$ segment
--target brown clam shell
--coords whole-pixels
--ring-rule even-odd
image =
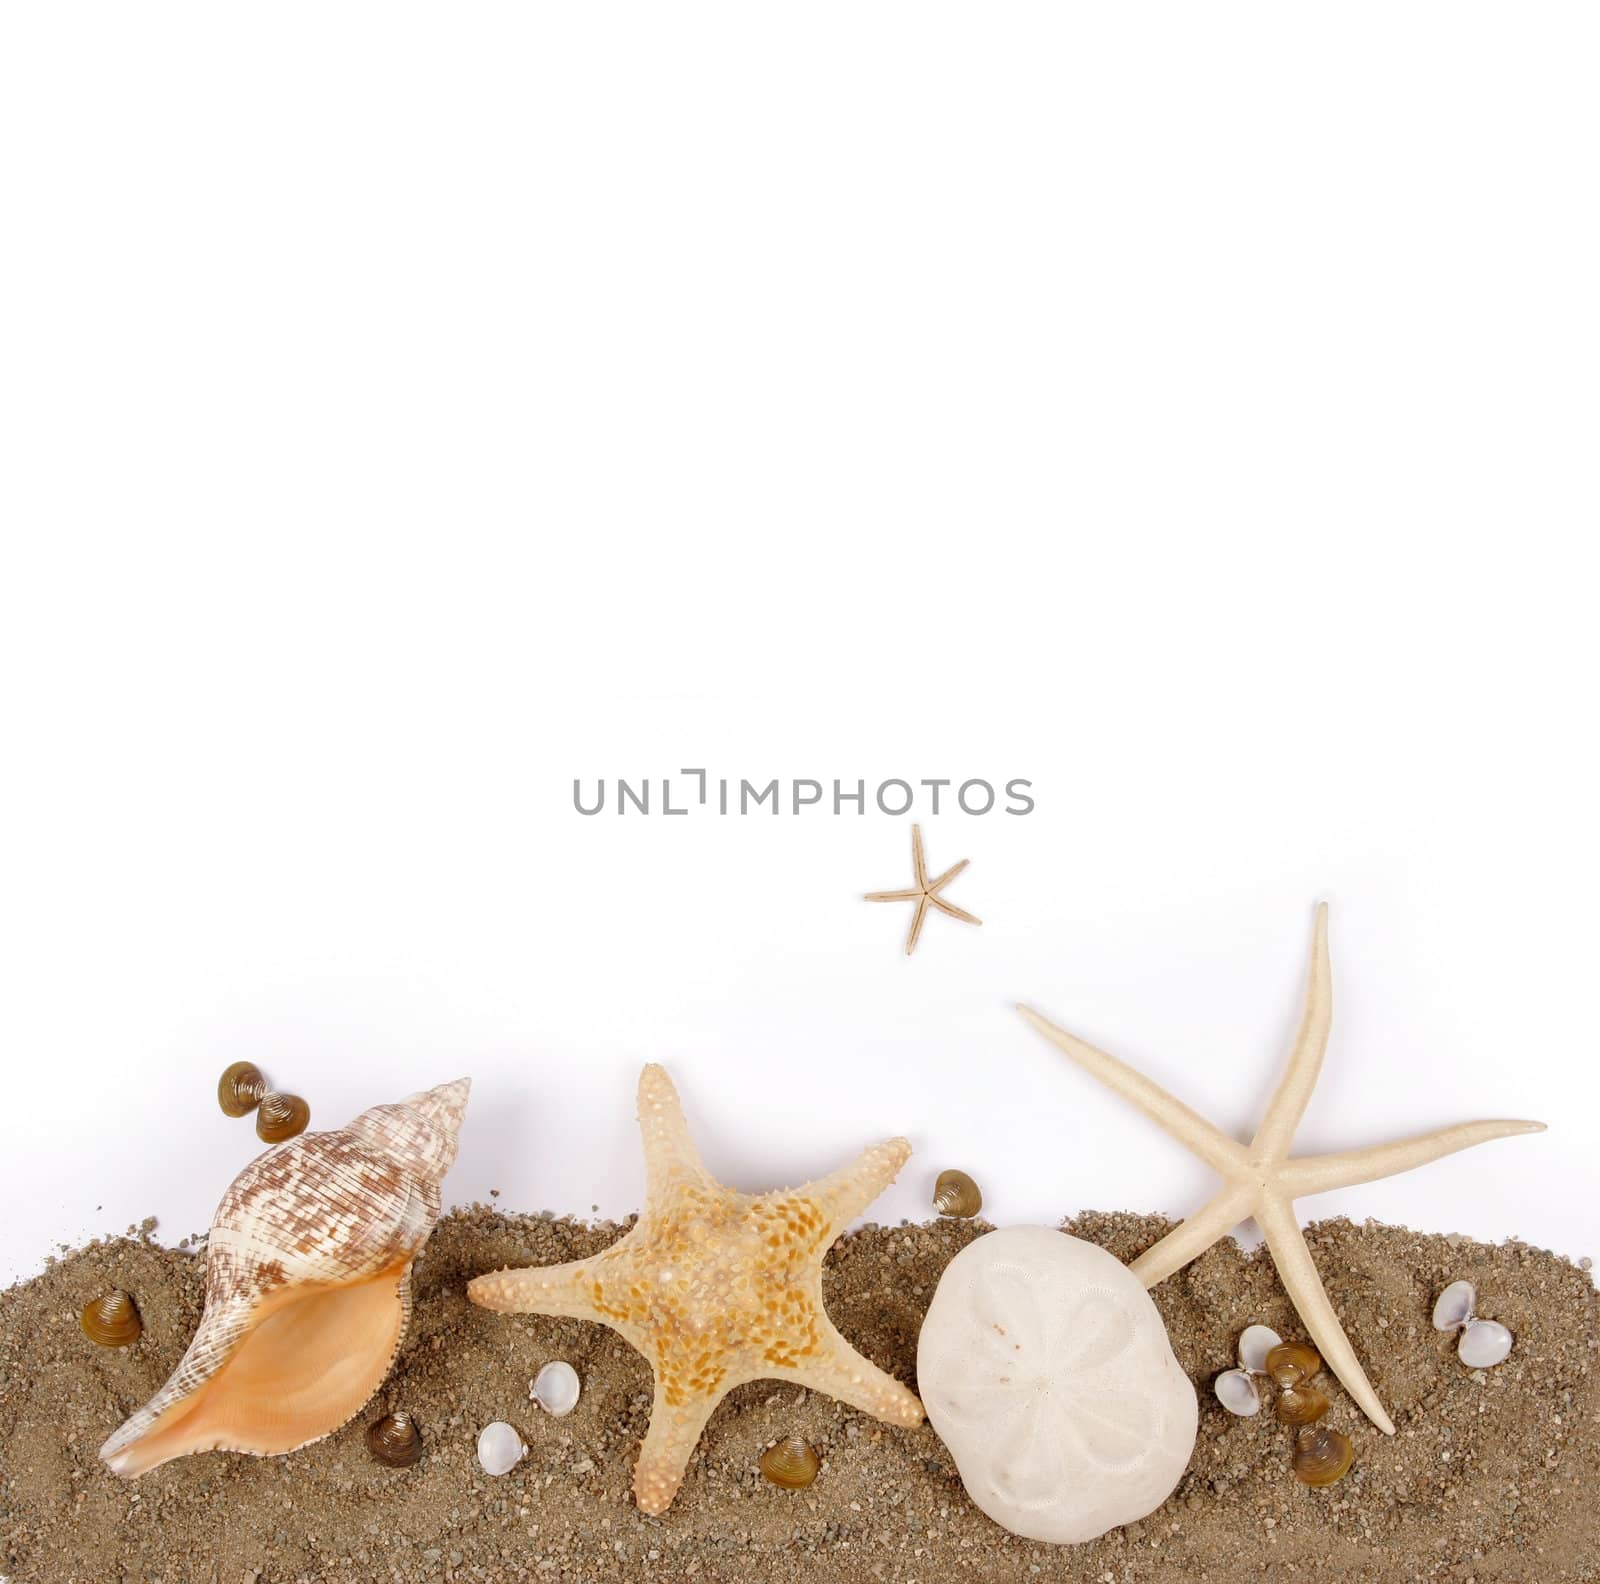
[[[1349,1438],[1339,1431],[1323,1424],[1315,1424],[1299,1431],[1293,1458],[1293,1472],[1299,1480],[1311,1487],[1324,1487],[1335,1483],[1347,1473],[1353,1461],[1353,1447]]]
[[[113,1289],[91,1301],[81,1312],[80,1322],[83,1333],[99,1346],[125,1347],[137,1340],[142,1332],[142,1322],[132,1296],[120,1289]]]
[[[940,1216],[966,1218],[976,1216],[982,1208],[982,1194],[976,1182],[962,1170],[950,1169],[940,1173],[936,1181],[933,1204]]]
[[[410,1414],[402,1410],[382,1417],[369,1425],[365,1433],[367,1447],[374,1460],[390,1467],[403,1468],[413,1466],[422,1457],[423,1445],[419,1428]]]
[[[1282,1388],[1276,1400],[1274,1411],[1278,1421],[1292,1425],[1307,1424],[1321,1418],[1328,1410],[1329,1400],[1325,1394],[1309,1383]]]
[[[238,1061],[227,1067],[218,1082],[217,1095],[220,1108],[226,1115],[236,1118],[244,1116],[257,1107],[268,1090],[264,1076],[255,1064],[247,1061]]]
[[[759,1460],[760,1471],[767,1480],[783,1489],[798,1490],[809,1486],[816,1478],[820,1465],[816,1452],[802,1437],[790,1436],[779,1441],[764,1451]]]
[[[1284,1341],[1269,1350],[1265,1359],[1266,1372],[1276,1385],[1282,1388],[1298,1386],[1321,1371],[1322,1360],[1316,1351],[1306,1343],[1297,1341]]]
[[[309,1105],[304,1099],[296,1095],[272,1091],[264,1095],[257,1111],[256,1132],[265,1143],[274,1144],[294,1138],[306,1129],[310,1116]]]

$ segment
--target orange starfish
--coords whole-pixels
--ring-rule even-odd
[[[593,1319],[614,1328],[651,1363],[656,1380],[652,1412],[632,1482],[638,1507],[658,1515],[670,1505],[704,1426],[726,1392],[756,1378],[776,1378],[825,1393],[888,1422],[913,1427],[924,1418],[918,1397],[851,1348],[823,1311],[821,1259],[846,1226],[892,1182],[911,1151],[902,1137],[872,1146],[847,1167],[797,1189],[748,1196],[720,1185],[703,1166],[689,1134],[677,1093],[662,1066],[645,1066],[638,1087],[638,1113],[647,1173],[646,1204],[635,1226],[618,1242],[591,1259],[480,1276],[468,1285],[470,1300],[491,1310]]]

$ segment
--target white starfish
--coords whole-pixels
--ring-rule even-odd
[[[1304,1013],[1286,1069],[1249,1147],[1239,1145],[1143,1075],[1022,1006],[1018,1009],[1034,1026],[1101,1082],[1118,1092],[1224,1178],[1222,1189],[1198,1212],[1136,1259],[1129,1268],[1150,1288],[1197,1257],[1246,1218],[1255,1217],[1289,1297],[1322,1357],[1367,1416],[1388,1435],[1395,1432],[1326,1294],[1302,1233],[1293,1203],[1298,1197],[1379,1180],[1493,1139],[1543,1131],[1544,1123],[1495,1119],[1461,1124],[1408,1139],[1335,1154],[1290,1158],[1289,1148],[1318,1078],[1331,1024],[1331,984],[1326,904],[1317,910]]]
[[[975,925],[981,925],[982,921],[972,914],[947,901],[941,894],[944,887],[968,866],[969,860],[964,859],[930,880],[927,873],[920,825],[912,824],[912,843],[915,883],[911,888],[866,894],[863,899],[876,902],[914,901],[916,905],[905,944],[905,951],[908,956],[916,949],[928,907],[933,907],[956,919]]]

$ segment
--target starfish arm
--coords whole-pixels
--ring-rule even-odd
[[[701,1433],[721,1398],[697,1398],[674,1406],[668,1403],[666,1391],[657,1382],[648,1429],[634,1470],[633,1489],[638,1509],[652,1516],[664,1514],[678,1490]]]
[[[1027,1007],[1019,1006],[1018,1011],[1041,1033],[1099,1081],[1115,1091],[1223,1176],[1239,1168],[1246,1158],[1243,1148],[1157,1085],[1118,1060],[1061,1029]]]
[[[911,1146],[905,1138],[893,1138],[869,1147],[847,1165],[822,1178],[797,1188],[794,1194],[816,1202],[824,1218],[825,1240],[819,1247],[824,1251],[865,1208],[890,1186],[912,1153]]]
[[[821,1354],[783,1372],[782,1377],[827,1395],[888,1423],[911,1427],[919,1425],[925,1416],[921,1402],[913,1392],[857,1352],[824,1315],[818,1315]]]
[[[931,881],[927,883],[926,889],[930,892],[936,892],[965,869],[971,860],[963,859]]]
[[[908,933],[905,950],[907,955],[913,954],[918,942],[928,906],[928,896],[924,893],[919,893],[917,903]]]
[[[1129,1268],[1148,1288],[1153,1287],[1196,1258],[1253,1213],[1256,1194],[1248,1185],[1226,1187],[1202,1208],[1133,1261]]]
[[[1278,1180],[1283,1190],[1292,1198],[1379,1180],[1418,1167],[1445,1156],[1496,1139],[1545,1131],[1544,1123],[1513,1120],[1488,1120],[1460,1124],[1400,1141],[1352,1151],[1290,1160],[1284,1163]]]
[[[893,902],[919,899],[924,894],[919,888],[912,888],[903,890],[869,893],[864,895],[865,900],[877,902]]]
[[[1302,1019],[1286,1068],[1251,1144],[1252,1158],[1278,1162],[1286,1157],[1295,1131],[1315,1088],[1327,1043],[1331,1021],[1331,976],[1327,932],[1328,910],[1325,902],[1317,907]]]
[[[1359,1407],[1385,1434],[1394,1435],[1395,1426],[1381,1404],[1327,1296],[1305,1240],[1291,1201],[1277,1192],[1264,1195],[1255,1212],[1282,1283],[1318,1351]]]
[[[927,889],[926,869],[923,843],[919,825],[912,824],[912,845],[915,883],[921,889]]]
[[[530,1313],[601,1321],[604,1317],[595,1311],[588,1279],[594,1262],[581,1260],[552,1266],[502,1270],[477,1277],[468,1283],[467,1294],[473,1303],[490,1310],[505,1313]]]
[[[637,1089],[637,1115],[641,1131],[646,1172],[646,1209],[659,1202],[673,1185],[686,1181],[704,1184],[711,1181],[689,1134],[678,1095],[664,1067],[653,1063],[643,1067]]]
[[[976,925],[981,925],[982,921],[974,915],[946,901],[939,896],[930,892],[928,898],[931,905],[956,919]]]

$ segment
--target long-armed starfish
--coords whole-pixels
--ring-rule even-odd
[[[920,826],[912,824],[912,847],[915,884],[911,888],[865,894],[864,899],[876,902],[915,901],[916,905],[906,940],[905,951],[908,956],[915,951],[929,905],[958,920],[980,926],[982,920],[942,898],[942,889],[968,866],[969,860],[963,859],[930,881],[927,872]]]
[[[1211,1201],[1134,1261],[1130,1268],[1150,1288],[1190,1262],[1246,1218],[1256,1218],[1288,1295],[1326,1362],[1368,1417],[1388,1435],[1395,1427],[1378,1399],[1327,1296],[1304,1239],[1294,1207],[1298,1197],[1383,1179],[1492,1139],[1544,1131],[1542,1122],[1497,1120],[1464,1123],[1405,1140],[1339,1153],[1291,1159],[1288,1152],[1319,1075],[1331,1023],[1331,984],[1325,903],[1317,911],[1304,1011],[1288,1064],[1249,1147],[1241,1146],[1141,1074],[1022,1006],[1018,1009],[1037,1028],[1091,1074],[1124,1097],[1216,1171],[1225,1181]]]
[[[891,1423],[915,1427],[924,1416],[917,1396],[855,1351],[829,1321],[822,1303],[820,1262],[847,1224],[889,1185],[911,1153],[907,1140],[895,1138],[869,1148],[849,1165],[807,1186],[755,1196],[722,1187],[706,1170],[691,1140],[675,1088],[661,1065],[645,1066],[638,1085],[638,1110],[647,1174],[646,1204],[635,1226],[624,1238],[591,1259],[480,1276],[468,1284],[471,1301],[493,1310],[575,1317],[609,1324],[650,1361],[655,1375],[654,1403],[633,1480],[636,1503],[646,1514],[664,1513],[677,1491],[702,1429],[725,1393],[752,1379],[775,1378],[818,1390]]]

